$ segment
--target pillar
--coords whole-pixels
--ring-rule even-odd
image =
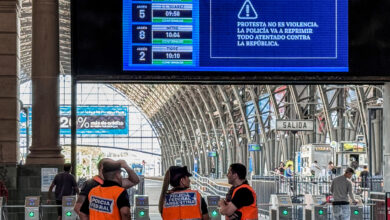
[[[19,92],[19,86],[18,65],[19,61],[18,48],[18,43],[17,43],[19,35],[18,30],[18,14],[19,8],[18,1],[14,0],[0,0],[0,89],[0,164],[5,165],[5,164],[16,165],[19,159],[19,112],[20,104],[18,92]]]
[[[30,148],[30,153],[27,157],[26,164],[64,164],[64,157],[61,153],[61,148],[59,145],[59,62],[59,17],[58,0],[34,0],[33,3],[32,21],[33,25],[32,32],[32,87],[32,145]]]
[[[386,82],[384,86],[384,92],[383,97],[384,101],[383,106],[383,118],[384,122],[383,129],[384,133],[383,138],[383,147],[384,147],[383,151],[384,155],[383,162],[383,167],[384,173],[383,171],[384,179],[384,191],[386,192],[390,192],[390,172],[388,172],[390,169],[390,135],[386,135],[386,132],[389,131],[390,127],[390,114],[388,114],[390,111],[390,82]]]

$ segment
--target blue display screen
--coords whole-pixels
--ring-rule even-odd
[[[214,0],[205,1],[201,0],[123,0],[123,71],[246,71],[288,71],[311,72],[348,72],[348,0],[278,0],[268,1],[240,0],[236,1]]]

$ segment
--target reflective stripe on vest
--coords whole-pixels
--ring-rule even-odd
[[[184,191],[174,192],[166,195],[163,208],[162,217],[165,220],[176,220],[180,219],[193,220],[197,220],[202,218],[201,209],[201,199],[200,195],[197,191],[193,190],[182,190]]]
[[[232,199],[233,199],[235,194],[238,190],[242,188],[246,188],[251,191],[254,201],[251,205],[247,206],[244,206],[237,210],[238,211],[242,213],[242,215],[241,220],[257,220],[258,218],[257,198],[255,191],[247,184],[243,184],[238,187],[234,189],[232,195]],[[228,220],[229,219],[226,215],[226,219]]]
[[[99,185],[91,190],[88,197],[89,201],[89,220],[102,220],[100,219],[108,220],[121,220],[121,215],[117,206],[117,200],[120,195],[125,189],[121,187],[117,186],[103,187]]]
[[[104,181],[103,180],[103,179],[99,177],[101,176],[94,176],[93,179],[95,181],[98,183],[100,184],[98,185],[102,185]]]

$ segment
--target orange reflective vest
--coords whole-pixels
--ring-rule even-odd
[[[120,212],[117,206],[117,200],[120,195],[125,189],[119,186],[103,187],[99,185],[91,190],[88,197],[89,201],[89,220],[120,220],[121,216]]]
[[[247,206],[244,206],[237,210],[238,211],[242,213],[242,215],[241,220],[257,220],[258,218],[257,198],[255,191],[247,184],[242,184],[233,190],[232,196],[232,200],[233,199],[237,191],[242,188],[246,188],[250,190],[254,199],[254,201],[251,205]],[[228,220],[229,218],[227,215],[226,218]]]
[[[202,218],[201,207],[201,197],[198,191],[192,190],[182,190],[184,191],[173,192],[166,195],[165,198],[162,215],[163,220],[169,220],[200,219]]]

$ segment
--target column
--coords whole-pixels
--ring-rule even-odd
[[[386,192],[390,192],[390,172],[388,172],[390,168],[390,135],[387,135],[387,131],[389,131],[390,127],[390,114],[388,114],[390,111],[390,83],[387,81],[384,85],[384,92],[383,97],[384,101],[383,106],[383,117],[384,121],[383,130],[384,131],[383,138],[383,144],[384,148],[383,151],[384,155],[383,162],[383,167],[384,173],[383,171],[384,179],[384,191]]]
[[[0,0],[0,89],[0,165],[11,164],[16,165],[19,159],[19,143],[18,139],[19,131],[19,113],[20,103],[18,94],[19,86],[18,65],[19,61],[18,50],[18,24],[17,26],[19,8],[18,1],[14,0]]]
[[[33,24],[32,59],[32,90],[33,94],[32,99],[32,145],[30,148],[30,153],[27,157],[26,164],[64,164],[64,157],[61,153],[61,148],[59,145],[59,52],[59,23],[58,0],[34,0],[33,5],[32,20]]]

